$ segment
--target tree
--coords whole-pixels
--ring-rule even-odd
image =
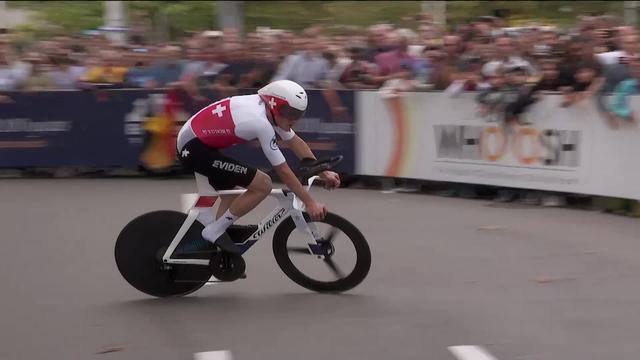
[[[350,25],[365,26],[382,22],[411,27],[413,23],[404,21],[420,12],[420,2],[416,1],[244,1],[246,31],[253,31],[258,25],[298,31],[314,24],[331,25]],[[568,26],[575,23],[578,16],[591,13],[606,13],[622,15],[623,2],[604,1],[447,1],[447,22],[450,27],[469,22],[483,15],[492,15],[497,9],[508,9],[512,15],[506,21],[510,24],[518,24],[529,21],[564,26]],[[131,21],[142,18],[150,23],[154,33],[163,35],[171,39],[177,39],[187,32],[218,28],[216,16],[217,8],[214,1],[126,1]],[[8,1],[7,6],[26,8],[37,12],[42,20],[57,27],[63,33],[76,33],[84,30],[97,28],[103,24],[103,3],[99,1]]]

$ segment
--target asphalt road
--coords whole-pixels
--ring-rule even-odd
[[[370,276],[358,287],[344,295],[316,294],[303,289],[285,277],[275,263],[268,240],[257,244],[246,257],[248,278],[229,284],[207,286],[187,297],[175,299],[153,299],[137,291],[125,282],[116,268],[113,256],[115,239],[124,225],[138,214],[157,209],[180,209],[179,194],[195,190],[190,180],[110,179],[0,179],[0,226],[3,259],[0,263],[1,297],[0,360],[65,359],[193,359],[194,353],[229,349],[235,360],[301,359],[310,360],[345,359],[455,360],[448,346],[477,345],[485,348],[498,360],[570,360],[599,359],[640,359],[640,222],[634,219],[585,211],[516,206],[499,207],[487,202],[410,194],[383,194],[378,191],[341,189],[333,192],[313,189],[332,211],[342,215],[358,226],[370,242],[373,258]],[[256,221],[275,205],[274,200],[268,200],[241,222]]]

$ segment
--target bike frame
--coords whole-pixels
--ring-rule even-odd
[[[290,190],[282,189],[273,189],[269,195],[279,200],[279,205],[266,217],[259,223],[256,231],[242,243],[237,244],[241,249],[243,253],[247,251],[271,228],[287,217],[291,216],[298,230],[306,235],[310,254],[323,257],[320,246],[317,242],[321,236],[315,224],[306,222],[303,215],[304,205]],[[220,195],[239,195],[245,192],[245,189],[216,191],[210,186],[204,176],[196,173],[196,181],[198,185],[198,194],[185,194],[186,198],[198,199],[190,202],[193,204],[187,206],[188,216],[176,234],[163,256],[163,263],[168,264],[174,264],[209,265],[209,259],[175,259],[171,257],[181,241],[196,220],[201,208],[212,208]],[[307,190],[309,190],[318,176],[314,176],[308,179]]]

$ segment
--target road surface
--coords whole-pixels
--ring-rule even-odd
[[[118,179],[0,179],[0,225],[4,259],[0,263],[2,321],[0,325],[0,359],[147,359],[162,360],[193,359],[195,353],[229,350],[235,360],[303,359],[308,360],[347,359],[455,360],[451,346],[471,345],[483,347],[498,360],[529,360],[640,359],[640,222],[634,219],[587,211],[518,206],[497,206],[485,201],[446,198],[417,194],[386,194],[373,190],[340,189],[333,192],[313,189],[331,210],[347,218],[359,227],[371,245],[373,258],[370,276],[357,288],[345,295],[314,294],[296,285],[282,274],[273,258],[269,236],[246,255],[248,279],[228,284],[208,286],[183,299],[153,299],[127,285],[115,266],[113,255],[115,238],[126,223],[139,214],[156,209],[180,209],[179,194],[195,191],[192,180]],[[257,221],[276,204],[271,198],[240,222]]]

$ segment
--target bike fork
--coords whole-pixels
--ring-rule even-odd
[[[297,229],[306,235],[309,249],[311,254],[318,256],[320,258],[324,258],[324,255],[321,250],[320,246],[317,241],[322,237],[316,225],[315,224],[306,222],[302,213],[302,211],[296,209],[292,209],[290,213],[293,220],[296,225]]]

